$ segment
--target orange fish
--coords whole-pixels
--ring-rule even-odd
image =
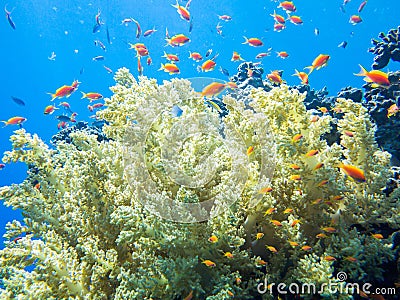
[[[234,89],[238,88],[237,84],[234,82],[230,81],[226,83],[228,88],[230,89]]]
[[[305,68],[310,70],[308,74],[309,75],[311,74],[314,69],[318,70],[321,68],[326,66],[328,61],[330,58],[330,56],[325,54],[321,54],[317,56],[312,63],[312,65]]]
[[[296,76],[301,80],[302,84],[307,85],[309,84],[308,74],[304,72],[299,72],[299,71],[295,69],[295,74],[294,74],[291,76]]]
[[[241,44],[249,44],[249,45],[254,47],[258,47],[263,45],[263,42],[258,38],[249,38],[249,39],[244,36],[243,36],[245,40],[246,41]]]
[[[315,200],[311,203],[314,205],[322,203],[323,199],[321,198],[319,198]]]
[[[387,110],[387,117],[390,118],[392,116],[394,116],[399,112],[399,108],[396,104],[392,104]]]
[[[218,242],[218,237],[214,235],[212,235],[208,240],[209,242],[214,243]]]
[[[274,225],[278,227],[281,227],[282,225],[282,223],[280,221],[276,220],[270,220],[270,222]]]
[[[285,22],[285,18],[282,16],[278,14],[277,15],[275,9],[273,14],[270,15],[274,18],[275,22],[282,24],[286,23]]]
[[[319,116],[317,115],[313,115],[310,120],[310,122],[314,123],[318,121],[319,120]]]
[[[247,153],[248,157],[249,156],[254,152],[254,147],[253,146],[249,146],[246,153]]]
[[[351,256],[348,256],[344,259],[351,262],[357,262],[357,259]]]
[[[266,187],[261,189],[257,192],[260,194],[263,194],[271,192],[273,190],[272,187]]]
[[[325,107],[318,107],[318,110],[322,112],[323,114],[328,113],[328,109]]]
[[[286,28],[284,24],[280,23],[275,23],[274,26],[274,31],[280,32],[281,31],[285,29]]]
[[[298,243],[293,241],[289,241],[289,244],[294,247],[296,247],[300,245]]]
[[[177,46],[181,46],[191,41],[190,40],[187,36],[186,36],[182,34],[178,34],[174,36],[173,36],[170,38],[166,38],[167,44],[174,47]]]
[[[358,15],[352,15],[349,20],[349,23],[352,23],[350,24],[355,25],[362,22],[362,20],[360,16]]]
[[[189,58],[190,58],[197,62],[203,59],[203,58],[200,53],[196,52],[190,52],[189,50]]]
[[[82,97],[81,99],[87,98],[91,100],[90,101],[98,100],[104,97],[99,93],[91,92],[87,93],[81,92],[82,93]]]
[[[258,240],[262,238],[263,238],[264,234],[264,233],[261,232],[256,234],[256,239]]]
[[[384,238],[383,235],[378,233],[379,234],[372,234],[372,238],[373,237],[376,239],[383,239]]]
[[[296,219],[292,221],[291,226],[292,227],[293,227],[298,224],[301,223],[300,220]]]
[[[232,259],[234,257],[232,253],[230,252],[226,252],[225,251],[224,256],[230,259]]]
[[[293,209],[289,208],[286,208],[283,212],[284,214],[288,214],[293,212]]]
[[[276,208],[272,207],[268,209],[267,209],[264,215],[271,215],[271,214],[276,212]]]
[[[296,164],[292,164],[288,166],[292,169],[297,170],[301,169],[301,167]]]
[[[333,227],[323,227],[322,230],[329,233],[335,233],[337,230]]]
[[[317,170],[323,167],[324,165],[324,163],[319,163],[312,169]]]
[[[302,250],[307,251],[311,251],[312,249],[313,248],[307,245],[305,245],[301,247]]]
[[[279,4],[278,8],[282,8],[289,12],[292,12],[296,11],[296,8],[293,2],[291,1],[284,1]]]
[[[267,52],[264,52],[257,54],[255,58],[258,59],[265,57],[270,55],[271,54]]]
[[[177,55],[173,54],[167,54],[164,50],[164,55],[161,57],[165,57],[168,60],[173,62],[177,62],[179,61],[179,57]]]
[[[288,57],[290,55],[285,51],[281,51],[279,52],[275,52],[277,53],[277,57],[280,57],[284,59]]]
[[[327,236],[327,235],[323,233],[320,233],[316,235],[316,238],[326,238]]]
[[[208,267],[215,267],[216,265],[216,263],[210,260],[203,260],[202,263],[203,263]]]
[[[300,16],[297,16],[293,15],[289,17],[290,22],[296,25],[300,25],[303,24],[303,21]]]
[[[262,265],[263,266],[267,264],[264,260],[260,259],[258,260],[256,260],[256,262],[258,265]]]
[[[272,73],[267,74],[267,78],[272,82],[276,84],[281,84],[283,81],[281,76],[279,72],[280,71],[275,70],[275,71],[270,72]]]
[[[73,86],[69,86],[65,85],[59,88],[58,88],[54,94],[53,93],[49,93],[52,97],[51,101],[52,101],[57,98],[67,97],[68,98],[76,89],[77,88]]]
[[[216,65],[216,63],[212,60],[208,60],[206,61],[202,64],[201,69],[204,72],[208,72],[214,70],[214,69]]]
[[[219,15],[218,17],[219,19],[224,21],[228,21],[232,20],[232,17],[228,15]]]
[[[290,179],[296,181],[300,181],[301,180],[301,176],[299,175],[292,175],[291,174]]]
[[[365,76],[364,81],[372,83],[378,86],[386,87],[390,86],[390,82],[388,78],[388,74],[384,72],[377,70],[373,70],[368,72],[365,68],[360,65],[359,65],[361,69],[360,73],[353,75],[360,76]]]
[[[354,135],[354,133],[350,131],[344,130],[344,132],[343,133],[349,137],[353,137]]]
[[[57,109],[56,107],[52,105],[47,105],[49,106],[46,106],[44,110],[44,114],[49,114],[49,115],[53,113]]]
[[[178,13],[183,20],[190,21],[190,14],[188,10],[184,7],[179,5],[178,0],[177,1],[176,5],[171,5],[175,8],[176,8]]]
[[[158,68],[158,71],[163,70],[171,75],[174,74],[179,74],[180,72],[179,68],[174,64],[170,63],[162,64],[161,62],[161,66],[159,70]]]
[[[212,97],[216,96],[226,89],[226,85],[225,83],[213,82],[202,89],[201,95],[205,97]]]
[[[305,154],[306,157],[310,157],[314,156],[319,153],[319,151],[314,149],[309,151]]]
[[[191,290],[189,294],[184,298],[182,299],[185,300],[191,300],[193,297],[193,290]]]
[[[297,134],[292,137],[292,142],[296,142],[300,140],[302,137],[303,139],[303,135],[300,133]]]
[[[20,125],[18,126],[22,127],[22,125],[26,120],[27,122],[27,119],[23,117],[16,116],[11,118],[6,121],[0,121],[2,122],[6,125],[2,126],[4,127],[8,125]]]
[[[141,76],[143,73],[143,68],[141,64],[140,56],[137,56],[137,67],[139,76]]]
[[[231,61],[237,61],[244,60],[240,55],[238,52],[234,51],[233,52],[232,56]]]
[[[332,256],[328,255],[329,256],[325,256],[324,259],[324,260],[329,261],[336,261],[336,258]]]
[[[365,182],[366,180],[364,173],[364,171],[352,165],[349,165],[341,164],[338,166],[345,174],[353,179],[358,182]]]
[[[327,179],[323,180],[316,185],[319,187],[321,187],[329,183],[329,180],[325,180]]]
[[[274,253],[277,253],[278,252],[276,248],[275,247],[266,245],[267,249]]]

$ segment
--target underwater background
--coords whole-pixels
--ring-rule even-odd
[[[178,1],[183,7],[189,3],[190,21],[182,19],[177,12],[174,0],[144,1],[42,1],[2,1],[7,13],[0,23],[2,68],[0,98],[1,104],[0,119],[5,121],[15,116],[22,116],[28,119],[21,126],[29,133],[37,133],[49,146],[51,137],[59,131],[57,115],[70,114],[70,111],[58,106],[54,113],[43,114],[45,107],[52,104],[57,105],[60,101],[51,102],[51,96],[59,87],[71,84],[75,79],[80,82],[78,90],[65,100],[77,114],[76,121],[92,122],[88,99],[81,99],[81,92],[97,92],[105,97],[111,97],[112,93],[109,88],[115,84],[114,75],[119,68],[126,67],[138,79],[138,63],[135,50],[130,48],[129,44],[145,43],[152,61],[148,66],[146,58],[141,60],[144,76],[156,79],[159,84],[172,78],[207,77],[224,81],[238,72],[238,66],[243,62],[260,62],[259,66],[264,70],[263,79],[273,70],[282,70],[282,78],[289,86],[300,85],[300,79],[293,75],[296,69],[302,72],[320,53],[328,54],[330,58],[326,66],[310,74],[309,85],[311,89],[320,90],[326,87],[329,96],[336,96],[341,89],[349,86],[361,89],[364,83],[363,78],[353,75],[360,72],[359,64],[371,71],[375,56],[367,50],[372,47],[371,39],[377,39],[381,31],[385,33],[399,25],[399,2],[394,0],[369,0],[361,12],[357,12],[362,1],[323,0],[319,1],[295,0],[296,11],[292,13],[301,17],[303,24],[297,25],[287,20],[284,29],[280,31],[274,30],[274,11],[288,18],[288,14],[279,5],[279,1],[262,0],[244,1],[217,1],[201,0]],[[0,172],[0,186],[6,186],[23,181],[26,177],[27,166],[21,162],[4,165]],[[6,222],[22,219],[20,211],[8,208],[0,204],[0,236],[4,235]],[[169,74],[159,69],[161,64],[167,63],[164,52],[178,55],[180,74]],[[11,149],[10,137],[18,125],[10,125],[0,129],[0,154]],[[181,33],[190,38],[190,42],[180,47],[170,47],[166,41],[166,29],[170,36]],[[217,64],[214,70],[206,73],[198,70],[210,48]],[[258,37],[264,44],[260,47],[252,47],[245,43],[245,38]],[[386,72],[399,70],[399,62],[391,61],[380,70]],[[189,51],[199,53],[204,57],[200,63],[189,58]],[[349,22],[351,15],[359,15],[363,20],[356,25]],[[137,25],[132,21],[122,21],[131,18],[139,22],[142,32],[137,39]],[[244,61],[232,61],[233,50],[239,53]],[[276,54],[283,50],[290,55],[284,59]],[[255,58],[261,51],[270,54],[260,59]],[[151,28],[156,30],[146,37],[142,34]],[[101,23],[95,31],[97,14]],[[231,20],[220,19],[222,15],[230,16]],[[229,77],[222,72],[221,67],[229,73]],[[394,134],[392,139],[398,139],[399,135]],[[103,55],[101,60],[93,59]]]

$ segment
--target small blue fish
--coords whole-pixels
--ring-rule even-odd
[[[346,48],[347,44],[347,43],[348,42],[345,41],[341,42],[338,46],[338,47],[345,48]]]
[[[11,96],[12,100],[17,104],[21,106],[25,106],[25,102],[23,100],[13,96]]]
[[[10,25],[14,30],[16,29],[16,25],[15,24],[11,18],[11,13],[12,13],[14,9],[12,11],[8,11],[7,8],[7,4],[4,8],[5,14],[6,12],[6,17]]]
[[[100,31],[101,24],[96,23],[93,28],[93,31],[91,32],[96,33],[99,31]]]
[[[100,56],[93,57],[92,60],[95,61],[101,61],[105,59],[105,57],[100,55]]]
[[[57,118],[55,119],[58,119],[60,121],[69,122],[71,121],[71,117],[64,115],[59,115],[55,117]]]
[[[193,22],[192,21],[193,17],[191,17],[190,20],[189,29],[189,33],[191,33],[193,28]]]
[[[178,105],[174,105],[171,110],[171,115],[174,117],[180,117],[182,115],[183,111]]]
[[[220,70],[225,76],[229,77],[230,75],[228,70],[223,68],[220,66]]]
[[[106,30],[107,40],[110,45],[111,43],[111,39],[110,38],[108,26],[107,25]]]

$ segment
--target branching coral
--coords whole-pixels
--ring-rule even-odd
[[[176,79],[159,85],[155,81],[142,77],[138,83],[126,68],[116,72],[117,85],[111,88],[115,95],[105,101],[107,108],[96,113],[98,117],[106,121],[103,130],[107,138],[101,140],[85,131],[69,132],[70,142],[58,141],[53,151],[37,137],[20,128],[11,138],[13,150],[5,153],[4,162],[25,162],[29,167],[28,177],[22,184],[0,188],[0,196],[6,205],[24,210],[23,223],[14,221],[8,224],[5,237],[9,240],[0,252],[0,271],[4,287],[0,295],[8,298],[66,299],[178,299],[193,294],[196,299],[252,299],[258,295],[257,285],[266,274],[275,282],[309,282],[313,280],[305,270],[319,269],[318,285],[333,278],[336,265],[323,259],[328,255],[334,256],[351,276],[365,274],[369,268],[380,268],[382,260],[373,260],[375,248],[387,261],[393,258],[384,241],[371,238],[375,224],[385,223],[396,229],[400,223],[395,189],[388,197],[382,191],[388,177],[389,155],[379,150],[373,138],[374,128],[362,106],[349,100],[338,99],[337,104],[344,116],[338,123],[338,129],[342,133],[341,144],[328,145],[323,138],[334,119],[327,114],[310,123],[311,114],[304,105],[304,95],[283,85],[268,92],[261,89],[252,90],[246,102],[238,101],[228,95],[222,99],[229,113],[222,120],[215,108],[209,106],[191,87],[189,81]],[[366,182],[358,183],[350,180],[337,168],[340,163],[355,165],[365,172]],[[345,265],[344,258],[364,251],[364,257],[352,267]],[[179,117],[170,112],[176,104],[184,112]],[[377,271],[375,281],[379,282],[381,274]],[[371,241],[367,243],[357,243],[357,239]],[[347,239],[353,241],[347,246],[343,245]],[[354,132],[352,138],[344,132]]]

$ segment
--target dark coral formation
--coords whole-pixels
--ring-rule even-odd
[[[390,106],[394,104],[400,105],[400,71],[389,72],[389,80],[391,83],[390,88],[376,87],[369,83],[364,84],[363,88],[364,88],[365,105],[368,109],[371,117],[377,125],[376,137],[378,144],[393,155],[393,163],[399,166],[400,158],[400,120],[397,115],[389,118],[387,116],[387,111]]]
[[[389,63],[390,59],[400,62],[400,26],[396,29],[390,29],[387,35],[381,31],[378,36],[382,40],[372,39],[371,41],[374,46],[367,50],[375,55],[374,59],[374,63],[372,65],[372,69],[381,69],[385,67]]]
[[[264,88],[264,84],[262,79],[262,75],[264,71],[259,65],[255,65],[254,63],[250,62],[242,62],[238,67],[238,72],[230,78],[230,80],[236,83],[240,89],[243,89],[249,85],[256,88],[260,87]],[[252,72],[251,76],[249,76],[249,72]]]
[[[56,134],[52,136],[51,141],[54,145],[55,144],[61,141],[65,141],[66,143],[70,143],[72,142],[72,138],[70,136],[71,133],[78,131],[85,131],[87,134],[92,135],[96,135],[97,137],[97,142],[106,141],[110,140],[106,136],[102,131],[102,123],[98,122],[99,121],[93,122],[95,124],[90,125],[86,122],[84,122],[80,121],[73,126],[65,128]]]

